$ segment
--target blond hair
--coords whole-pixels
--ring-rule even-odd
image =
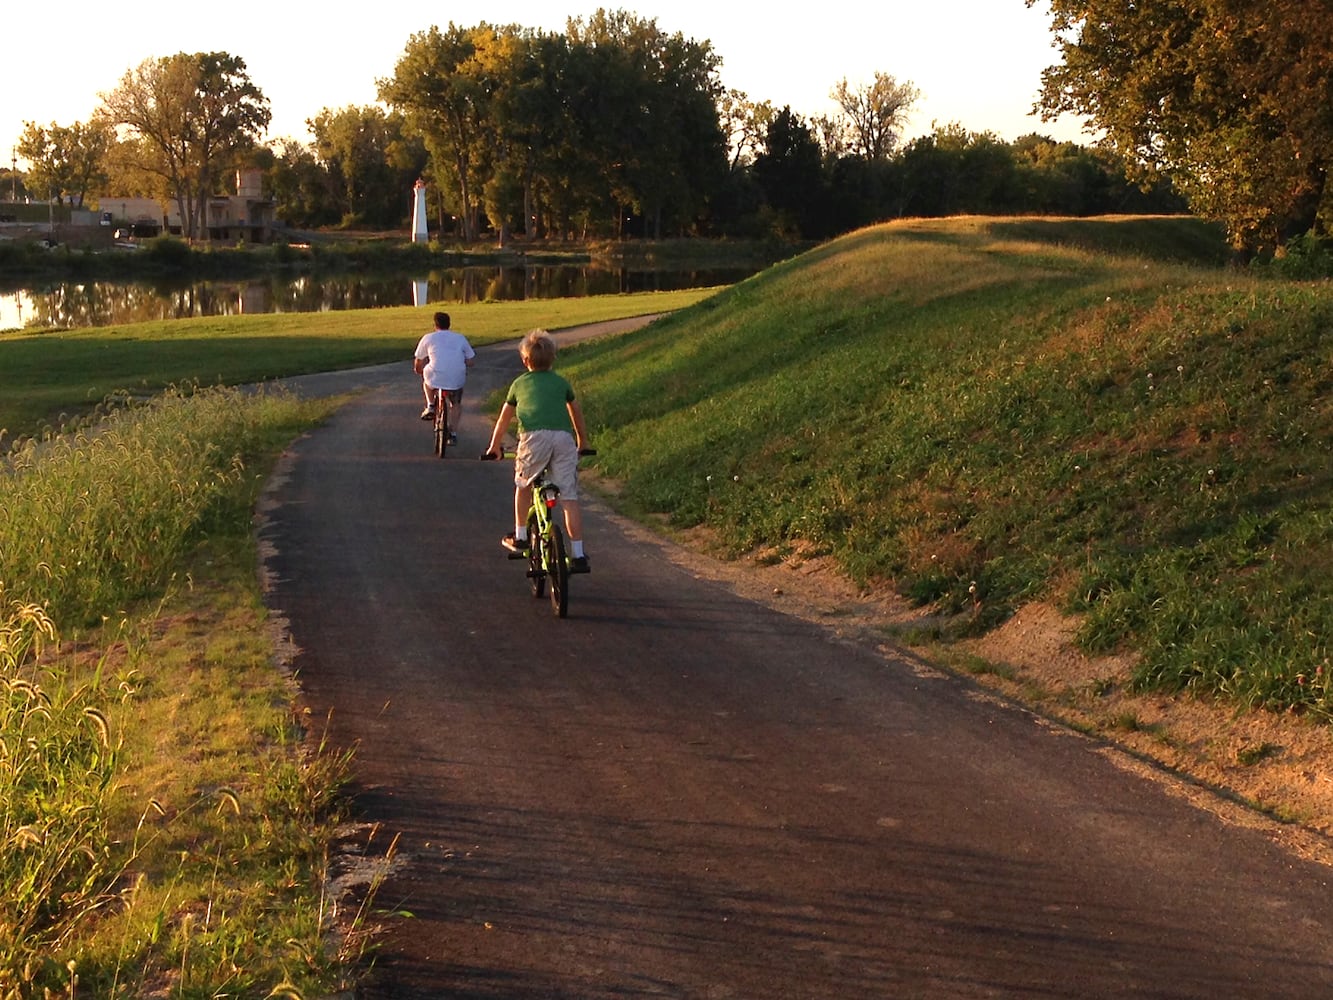
[[[553,366],[557,351],[556,344],[548,332],[542,329],[536,329],[529,332],[523,339],[519,347],[520,355],[532,370],[548,370]]]

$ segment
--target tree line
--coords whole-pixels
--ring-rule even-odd
[[[226,190],[239,166],[261,168],[282,220],[295,227],[399,228],[407,224],[414,180],[428,180],[434,229],[459,240],[573,238],[679,235],[822,238],[886,218],[966,213],[1079,215],[1190,210],[1225,223],[1237,250],[1272,250],[1284,237],[1326,226],[1324,173],[1333,151],[1329,47],[1333,16],[1295,2],[1144,2],[1127,13],[1113,0],[1053,0],[1052,26],[1063,62],[1045,71],[1039,111],[1081,113],[1105,138],[1093,146],[1056,142],[1035,132],[1012,143],[950,123],[905,143],[902,125],[919,96],[914,86],[880,72],[864,85],[837,80],[830,89],[836,113],[813,119],[724,88],[711,44],[662,31],[653,20],[606,9],[568,22],[563,33],[489,24],[437,27],[411,35],[391,75],[376,81],[381,105],[323,110],[308,122],[314,141],[264,145],[269,104],[239,58],[225,53],[183,53],[148,61],[127,73],[85,124],[43,127],[29,122],[18,149],[32,165],[22,182],[31,194],[81,201],[102,194],[143,195],[176,202],[188,236],[203,235],[203,199]]]

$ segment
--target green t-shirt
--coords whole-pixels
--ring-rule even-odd
[[[506,402],[515,407],[519,433],[548,429],[573,432],[573,426],[566,405],[574,400],[575,394],[569,382],[552,370],[526,372],[511,383]]]

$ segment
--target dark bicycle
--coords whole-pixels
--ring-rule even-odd
[[[432,406],[434,410],[434,446],[436,457],[443,459],[449,446],[457,444],[457,436],[449,430],[449,416],[452,409],[460,405],[462,391],[431,388]]]

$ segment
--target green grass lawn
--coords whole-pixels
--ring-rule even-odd
[[[68,332],[0,335],[0,429],[10,438],[32,435],[65,416],[82,415],[113,393],[155,392],[173,384],[230,385],[410,358],[418,337],[431,329],[435,306],[311,313],[192,318]],[[475,346],[516,337],[535,327],[553,329],[616,318],[677,309],[713,294],[707,289],[514,302],[449,305],[453,328],[468,335]]]

